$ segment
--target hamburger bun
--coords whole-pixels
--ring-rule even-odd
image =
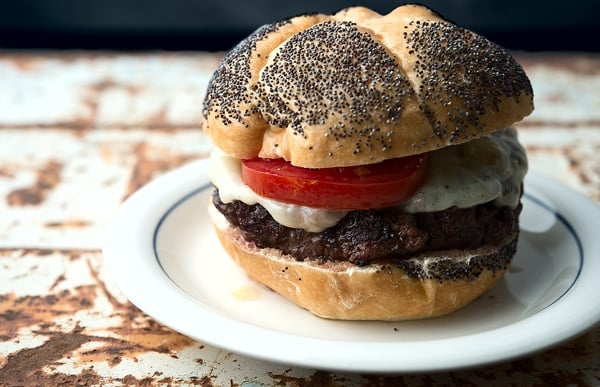
[[[361,267],[346,261],[323,261],[318,259],[299,261],[293,257],[284,255],[275,248],[260,248],[245,239],[240,229],[231,225],[210,203],[209,212],[214,228],[223,247],[232,259],[253,279],[265,285],[297,305],[323,318],[346,320],[384,320],[391,321],[430,318],[445,315],[460,309],[494,286],[503,276],[515,252],[518,234],[514,233],[500,244],[472,250],[440,251],[413,257],[406,261],[403,267],[390,263],[374,263]],[[440,275],[446,276],[448,272],[456,278],[440,280]]]
[[[204,103],[202,126],[217,147],[241,160],[255,157],[282,158],[299,167],[320,168],[376,163],[386,159],[417,154],[468,141],[505,128],[528,115],[533,109],[533,94],[529,80],[521,67],[505,50],[484,38],[445,20],[428,8],[417,5],[405,5],[384,16],[362,7],[349,8],[331,16],[317,14],[303,15],[262,27],[243,41],[226,56],[211,79]]]

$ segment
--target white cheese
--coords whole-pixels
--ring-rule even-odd
[[[487,202],[494,201],[497,206],[506,206],[515,207],[518,203],[520,196],[520,187],[527,170],[527,160],[524,148],[518,141],[516,130],[510,128],[463,144],[444,148],[431,152],[429,169],[423,184],[411,198],[398,205],[405,211],[410,213],[442,211],[453,206],[464,208]]]
[[[520,195],[520,187],[527,169],[527,161],[524,149],[517,140],[516,130],[511,128],[459,145],[447,147],[430,153],[429,168],[424,182],[413,196],[397,206],[408,213],[441,211],[454,206],[465,208],[491,201],[498,206],[517,206]],[[241,162],[217,149],[211,154],[211,180],[218,189],[221,199],[225,204],[237,199],[249,205],[261,204],[277,222],[287,227],[304,229],[311,232],[319,232],[335,225],[349,211],[321,209],[284,203],[259,196],[241,181]]]
[[[210,177],[213,184],[219,188],[219,196],[224,203],[229,203],[236,199],[250,205],[261,204],[278,223],[291,228],[301,228],[311,232],[319,232],[336,224],[349,211],[341,210],[327,210],[298,205],[284,203],[266,198],[258,195],[241,181],[241,163],[239,159],[231,157],[216,148],[211,155],[211,164]]]

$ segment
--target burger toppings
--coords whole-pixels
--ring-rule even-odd
[[[467,143],[429,152],[429,162],[410,172],[411,166],[406,164],[408,187],[402,187],[395,203],[387,203],[405,213],[438,212],[453,207],[465,208],[489,202],[496,206],[516,207],[519,202],[522,181],[527,169],[525,150],[519,143],[515,129],[507,129]],[[390,180],[402,178],[403,174],[398,172],[398,164],[392,166],[393,170],[381,172],[383,176],[395,176],[380,186],[372,180],[370,190],[363,190],[362,199],[342,198],[345,188],[361,191],[362,187],[357,188],[343,182],[337,187],[338,191],[326,192],[309,185],[310,179],[317,177],[326,185],[332,183],[323,177],[328,174],[319,175],[319,170],[310,170],[291,168],[286,164],[286,169],[273,172],[276,168],[256,172],[245,165],[258,169],[251,161],[243,162],[216,149],[212,156],[211,180],[218,189],[221,200],[226,204],[238,200],[250,205],[258,203],[278,222],[286,227],[302,229],[311,232],[319,232],[335,225],[344,217],[350,208],[345,205],[335,205],[336,201],[381,203],[380,195],[388,189]],[[366,171],[373,167],[367,165],[340,170],[354,174]],[[305,172],[310,178],[301,179],[293,176],[286,178],[290,169],[296,172]],[[310,187],[308,191],[300,192],[292,187],[303,184]],[[244,168],[249,174],[246,179],[249,184],[242,182]],[[325,205],[319,206],[307,204],[310,199]],[[353,209],[377,208],[382,206],[372,205]],[[257,161],[258,166],[272,162]],[[414,193],[408,197],[402,197],[407,192]],[[389,160],[393,163],[400,163],[405,161]],[[409,158],[413,163],[420,158]],[[267,197],[265,190],[272,194]],[[354,181],[361,182],[358,176]],[[272,163],[281,164],[280,160]]]
[[[489,203],[463,209],[453,207],[444,211],[428,213],[407,214],[397,209],[389,208],[385,210],[350,211],[336,225],[321,232],[313,233],[300,229],[286,227],[275,221],[260,204],[248,205],[240,201],[234,201],[229,204],[222,203],[217,190],[213,195],[213,204],[225,217],[229,223],[240,228],[244,233],[245,239],[252,242],[259,248],[276,248],[298,260],[315,259],[349,261],[360,266],[374,262],[397,263],[407,257],[430,251],[475,249],[487,245],[499,244],[512,236],[518,226],[518,218],[521,208],[497,207]]]
[[[282,159],[265,159],[257,158],[242,161],[241,177],[243,183],[247,185],[260,196],[288,203],[324,209],[355,209],[360,210],[385,207],[402,202],[414,193],[425,177],[427,154],[387,160],[376,164],[347,167],[312,169],[297,167]]]
[[[497,206],[506,206],[513,208],[517,206],[520,200],[522,183],[528,166],[525,150],[518,140],[516,129],[509,128],[463,144],[447,147],[430,153],[430,160],[427,177],[412,198],[398,205],[405,211],[411,213],[440,211],[454,206],[464,208],[490,201]]]
[[[518,143],[515,129],[507,129],[467,143],[431,152],[426,156],[413,156],[372,165],[314,170],[295,167],[279,159],[273,160],[255,159],[240,161],[216,151],[213,155],[213,181],[217,187],[212,202],[229,222],[242,230],[246,238],[260,248],[274,247],[298,260],[311,259],[346,260],[362,266],[373,261],[398,262],[407,257],[430,251],[478,249],[482,246],[500,244],[517,232],[522,182],[527,166],[524,148]]]

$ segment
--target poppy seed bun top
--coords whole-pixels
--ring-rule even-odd
[[[245,159],[254,157],[277,158],[282,157],[297,166],[315,168],[366,164],[428,151],[468,141],[505,128],[527,116],[533,109],[533,94],[529,80],[521,67],[506,51],[482,37],[455,25],[423,6],[406,4],[384,16],[362,7],[349,8],[331,16],[316,14],[303,15],[261,27],[226,55],[210,81],[203,107],[203,127],[215,145],[234,157]]]

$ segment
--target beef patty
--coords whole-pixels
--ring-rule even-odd
[[[460,249],[473,249],[498,243],[518,231],[518,217],[521,210],[521,203],[515,208],[494,206],[491,202],[468,208],[459,208],[453,207],[440,212],[407,214],[393,207],[374,210],[352,210],[334,226],[316,233],[284,226],[275,221],[264,207],[259,204],[249,205],[239,201],[223,204],[216,188],[213,193],[213,203],[229,222],[242,230],[246,239],[253,242],[260,248],[276,248],[300,261],[307,259],[346,260],[361,266],[376,260],[401,260],[421,252]]]

